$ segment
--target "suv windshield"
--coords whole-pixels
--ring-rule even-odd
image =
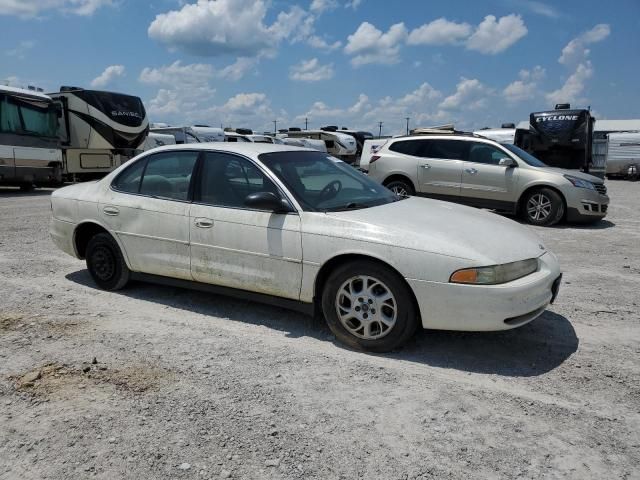
[[[527,152],[512,144],[502,143],[501,145],[516,155],[526,163],[531,166],[540,167],[547,167],[549,166]]]
[[[344,162],[322,152],[298,151],[286,151],[261,154],[259,158],[288,188],[303,208],[308,211],[335,211],[365,208],[389,203],[399,200],[397,196],[381,185],[376,183]]]

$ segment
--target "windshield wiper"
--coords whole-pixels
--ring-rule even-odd
[[[363,203],[354,202],[350,202],[346,204],[326,209],[325,211],[333,211],[331,212],[340,211],[344,211],[358,209],[367,208],[371,206],[371,205]]]

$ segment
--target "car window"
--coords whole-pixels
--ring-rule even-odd
[[[142,181],[140,187],[140,193],[146,195],[178,200],[187,200],[190,181],[193,169],[198,156],[198,152],[178,151],[173,151],[156,154],[149,157]]]
[[[268,191],[280,195],[276,186],[250,161],[236,155],[217,152],[210,152],[205,154],[199,181],[196,190],[196,201],[210,205],[237,208],[245,208],[244,200],[249,194]]]
[[[135,162],[121,173],[120,173],[112,184],[113,188],[119,191],[127,193],[138,193],[143,172],[147,162],[146,158]]]
[[[420,148],[424,141],[416,140],[406,140],[404,141],[398,141],[393,143],[389,146],[389,150],[407,155],[415,156],[419,156]]]
[[[421,149],[420,156],[427,158],[459,160],[465,160],[467,157],[469,143],[461,140],[437,140],[433,139],[424,142],[423,148]]]
[[[506,153],[499,149],[491,145],[484,143],[471,142],[471,145],[469,150],[468,161],[481,164],[498,165],[500,160],[509,156]]]

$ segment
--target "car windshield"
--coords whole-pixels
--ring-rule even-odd
[[[526,163],[531,166],[538,167],[550,167],[532,155],[518,147],[512,144],[502,143],[501,145],[509,150],[516,155]]]
[[[344,162],[323,152],[299,151],[285,151],[261,154],[259,158],[287,187],[305,211],[337,211],[364,208],[390,203],[400,199],[389,190],[372,180]]]

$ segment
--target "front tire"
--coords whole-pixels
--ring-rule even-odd
[[[124,288],[129,281],[131,273],[125,262],[119,247],[113,238],[108,233],[99,233],[90,239],[86,251],[86,262],[88,271],[95,282],[101,289],[112,291],[118,290]]]
[[[334,270],[326,281],[322,294],[322,309],[328,325],[338,340],[356,349],[377,352],[387,352],[405,344],[414,333],[418,325],[414,301],[408,286],[399,275],[388,268],[375,262],[363,260],[346,263]]]
[[[560,194],[549,188],[541,188],[531,192],[523,199],[522,208],[522,214],[525,220],[532,225],[543,226],[550,226],[555,224],[561,220],[564,216],[565,211],[564,202]]]
[[[393,180],[385,184],[385,187],[390,190],[398,196],[403,197],[411,196],[415,195],[415,191],[413,187],[409,182],[405,180],[397,179],[398,180]]]

